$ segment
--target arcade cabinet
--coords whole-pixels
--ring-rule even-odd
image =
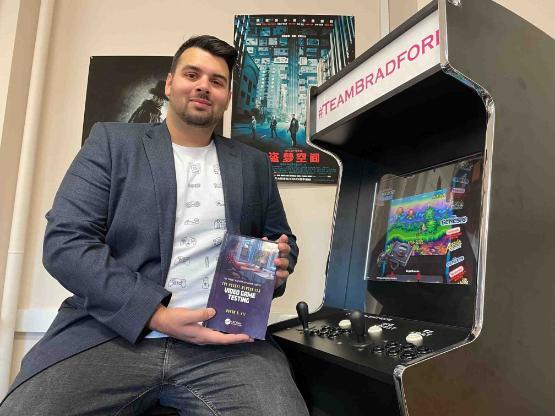
[[[490,0],[439,0],[431,3],[371,48],[331,80],[311,92],[309,115],[310,144],[334,156],[341,167],[323,304],[308,315],[306,303],[298,305],[300,319],[276,324],[272,334],[291,360],[297,382],[313,415],[555,415],[555,362],[553,355],[555,340],[555,251],[550,241],[555,231],[555,40],[507,10]]]

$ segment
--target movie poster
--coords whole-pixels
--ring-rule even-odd
[[[165,119],[167,111],[168,100],[164,92],[165,81],[171,65],[172,56],[92,56],[90,60],[82,138],[83,144],[89,134],[90,130],[95,122],[159,123]],[[224,128],[221,121],[216,127],[215,132],[221,135]]]
[[[330,156],[306,145],[306,112],[310,88],[321,84],[347,65],[355,58],[354,27],[354,16],[263,15],[236,15],[234,42],[239,52],[238,62],[234,73],[231,137],[266,152],[271,160],[276,179],[280,181],[318,183],[337,183],[338,169],[336,161]]]

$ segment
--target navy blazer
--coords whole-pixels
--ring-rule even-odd
[[[53,206],[46,216],[48,223],[44,240],[43,263],[48,272],[74,295],[63,302],[57,316],[45,335],[23,359],[21,369],[10,391],[35,374],[59,361],[119,336],[135,344],[148,333],[145,326],[159,304],[168,304],[171,294],[164,287],[172,256],[176,207],[176,179],[171,139],[166,124],[97,123],[93,127],[89,137],[68,170],[56,195]],[[227,227],[229,231],[274,240],[282,234],[288,235],[291,248],[290,273],[294,268],[298,253],[295,236],[291,233],[268,158],[264,153],[233,140],[214,136],[222,179]],[[285,288],[283,284],[273,295],[280,296]]]

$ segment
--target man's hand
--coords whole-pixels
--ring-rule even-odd
[[[275,288],[279,287],[286,281],[289,276],[289,270],[288,272],[289,263],[289,259],[288,257],[291,249],[288,243],[288,237],[283,233],[277,241],[279,253],[278,258],[273,261],[276,266],[276,271]],[[262,238],[267,240],[267,237]]]
[[[242,334],[225,334],[202,326],[201,322],[212,318],[215,314],[215,310],[211,308],[200,309],[170,308],[160,305],[151,318],[147,325],[149,329],[154,330],[180,340],[199,345],[208,344],[233,344],[253,341],[248,335]]]

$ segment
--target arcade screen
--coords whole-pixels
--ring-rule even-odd
[[[473,157],[407,176],[384,175],[379,182],[374,202],[366,279],[377,281],[458,284],[468,285],[474,281],[477,267],[481,197],[482,157]]]

